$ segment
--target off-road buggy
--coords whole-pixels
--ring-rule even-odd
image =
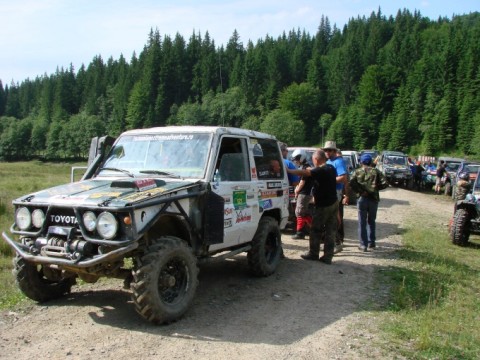
[[[198,264],[227,258],[246,252],[250,271],[257,276],[268,276],[276,270],[282,253],[280,229],[284,228],[288,215],[288,181],[278,143],[271,135],[242,129],[215,127],[164,127],[124,132],[117,140],[107,137],[92,140],[89,164],[81,180],[23,196],[13,201],[16,210],[14,223],[10,229],[12,235],[2,232],[3,239],[15,250],[14,271],[19,288],[31,299],[42,302],[68,294],[78,278],[86,282],[95,282],[101,277],[123,278],[126,286],[131,288],[134,306],[142,317],[156,324],[173,322],[185,313],[192,302],[198,283]]]
[[[451,225],[450,234],[453,244],[461,246],[465,246],[469,243],[470,234],[480,234],[480,181],[479,177],[480,171],[479,169],[472,189],[472,193],[469,193],[464,200],[457,201],[456,208]]]

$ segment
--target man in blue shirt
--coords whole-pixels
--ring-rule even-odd
[[[345,162],[342,156],[337,156],[338,149],[335,141],[326,141],[325,145],[323,149],[325,152],[328,159],[326,163],[332,165],[335,169],[337,174],[336,183],[337,199],[339,203],[339,214],[335,249],[336,254],[337,253],[343,250],[344,231],[343,214],[344,212],[343,205],[348,203],[348,174]]]
[[[284,163],[286,168],[295,170],[297,167],[292,161],[287,158],[288,154],[288,148],[286,144],[281,142],[280,146]],[[300,176],[289,173],[288,174],[288,178],[290,187],[291,186],[295,186],[299,183],[300,179]]]

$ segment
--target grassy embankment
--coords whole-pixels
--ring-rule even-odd
[[[400,261],[397,266],[381,273],[379,281],[387,281],[391,287],[390,302],[379,311],[377,327],[381,330],[381,336],[388,351],[399,353],[407,358],[432,359],[480,359],[480,242],[477,237],[472,246],[464,248],[452,245],[444,228],[419,227],[416,221],[404,234],[404,246],[399,252]],[[10,227],[13,216],[11,200],[21,195],[70,181],[70,164],[45,164],[38,162],[27,163],[1,163],[0,168],[0,229],[4,231]],[[26,298],[15,287],[11,272],[11,251],[2,239],[0,245],[0,309],[11,309]]]
[[[422,227],[422,221],[418,222],[419,214],[412,213],[412,225],[408,228],[403,237],[404,246],[399,251],[400,265],[390,269],[380,276],[391,285],[390,301],[387,306],[381,309],[380,321],[378,325],[389,351],[402,355],[409,359],[480,359],[480,236],[472,236],[470,247],[459,247],[452,244],[445,228],[434,228]]]

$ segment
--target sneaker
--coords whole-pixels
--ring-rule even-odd
[[[358,246],[358,248],[360,251],[367,252],[367,247],[365,246]]]
[[[327,258],[324,256],[323,256],[319,258],[319,261],[324,263],[325,264],[329,265],[332,264],[332,260],[331,258]]]
[[[309,252],[306,253],[301,255],[302,258],[306,260],[319,260],[318,254],[317,256],[316,256],[312,254]]]
[[[292,239],[297,240],[301,239],[305,239],[305,235],[303,233],[299,232],[296,233],[296,234],[292,236]]]
[[[375,244],[369,244],[368,247],[369,249],[373,249],[377,247],[376,246]]]
[[[334,253],[334,254],[338,253],[342,251],[343,251],[343,245],[341,244],[337,244],[336,246],[335,244]]]

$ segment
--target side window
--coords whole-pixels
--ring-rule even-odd
[[[216,175],[219,181],[250,181],[250,169],[248,156],[246,138],[223,137],[221,142],[219,154],[216,166]]]
[[[282,165],[283,159],[279,151],[279,147],[277,141],[268,139],[250,139],[254,145],[254,158],[258,179],[278,179],[284,177],[284,168]]]

